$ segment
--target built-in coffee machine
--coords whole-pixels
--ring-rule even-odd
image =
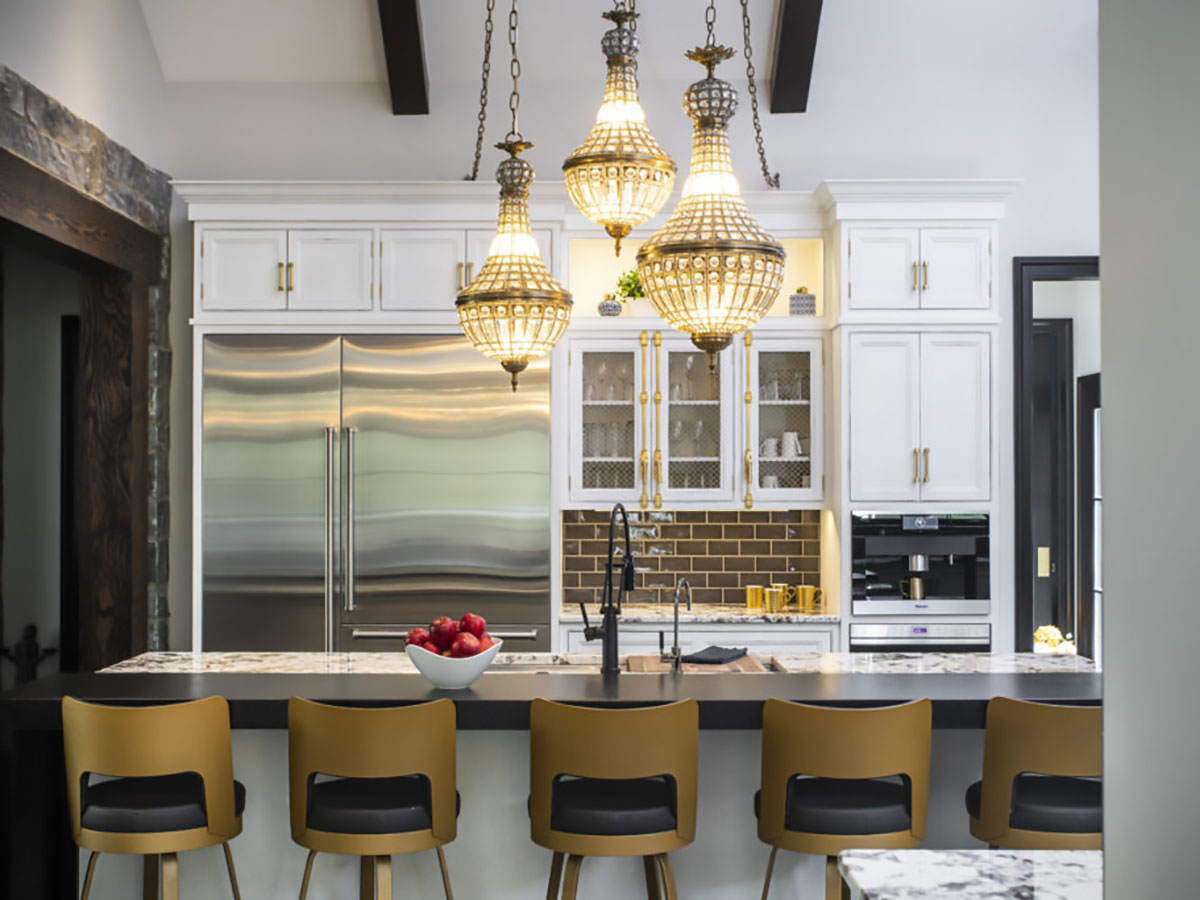
[[[941,615],[988,614],[990,609],[989,522],[988,514],[918,514],[853,512],[852,517],[852,614],[857,615]]]

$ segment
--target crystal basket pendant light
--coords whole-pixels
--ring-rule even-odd
[[[715,66],[735,54],[730,48],[711,44],[707,45],[688,52],[686,57],[707,67],[707,78],[692,84],[684,95],[684,108],[694,125],[692,160],[679,205],[660,230],[643,245],[636,256],[644,292],[670,326],[687,333],[695,345],[708,354],[710,368],[715,368],[715,354],[729,345],[734,335],[754,325],[768,310],[779,294],[783,279],[785,253],[780,243],[760,227],[746,207],[731,165],[726,127],[737,108],[737,95],[732,85],[713,76]]]
[[[572,304],[571,294],[552,276],[542,260],[529,224],[528,194],[535,175],[532,165],[518,155],[533,145],[518,138],[496,145],[510,154],[497,168],[496,177],[501,189],[497,232],[489,247],[488,256],[477,276],[458,294],[456,305],[461,327],[474,346],[485,355],[496,360],[511,374],[513,391],[517,389],[518,375],[531,361],[548,353],[562,336],[569,323]]]
[[[601,46],[608,62],[604,97],[593,128],[584,141],[563,163],[564,181],[574,204],[585,217],[602,226],[615,240],[615,251],[619,256],[621,241],[635,227],[649,220],[663,208],[673,189],[677,166],[646,127],[644,112],[638,98],[636,57],[640,42],[629,24],[636,21],[637,13],[620,2],[616,9],[601,14],[616,26],[604,34]]]

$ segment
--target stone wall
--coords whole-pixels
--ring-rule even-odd
[[[143,162],[128,150],[5,66],[0,65],[0,146],[163,238],[159,283],[149,286],[148,411],[148,648],[155,651],[168,648],[168,612],[167,597],[169,533],[169,402],[172,356],[168,331],[170,267],[169,222],[172,194],[169,176]]]

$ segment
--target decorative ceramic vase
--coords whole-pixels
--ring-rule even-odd
[[[652,317],[656,315],[656,310],[652,302],[648,298],[642,297],[636,298],[629,298],[625,304],[628,309],[628,315],[636,317]]]
[[[814,294],[808,292],[807,287],[801,286],[798,291],[790,296],[790,315],[795,316],[816,316],[816,298]]]
[[[599,315],[606,317],[621,316],[624,305],[616,299],[614,294],[606,294],[604,299],[598,305]]]

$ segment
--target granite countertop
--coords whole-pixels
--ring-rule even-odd
[[[894,653],[809,653],[786,655],[757,654],[768,668],[782,674],[1014,674],[1091,673],[1096,671],[1093,661],[1082,657],[1038,654]],[[366,653],[282,652],[148,652],[103,669],[101,673],[154,673],[391,674],[414,674],[416,670],[403,651]],[[597,653],[521,653],[499,653],[489,671],[496,673],[532,666],[566,669],[599,667],[601,659]]]
[[[722,623],[729,624],[836,624],[840,622],[840,616],[824,614],[805,614],[793,611],[781,613],[758,613],[749,611],[743,606],[716,603],[710,604],[695,603],[689,612],[685,607],[680,607],[680,621],[690,624]],[[623,604],[620,621],[627,623],[657,623],[673,621],[674,609],[670,602],[628,602]],[[568,606],[564,604],[560,612],[560,623],[582,623],[582,618],[577,605]],[[599,617],[598,607],[593,606],[589,611],[589,618]]]
[[[919,898],[945,898],[1047,900],[1102,900],[1103,851],[1032,850],[913,850],[853,850],[843,852],[839,858],[839,868],[847,884],[872,900],[915,900]]]

